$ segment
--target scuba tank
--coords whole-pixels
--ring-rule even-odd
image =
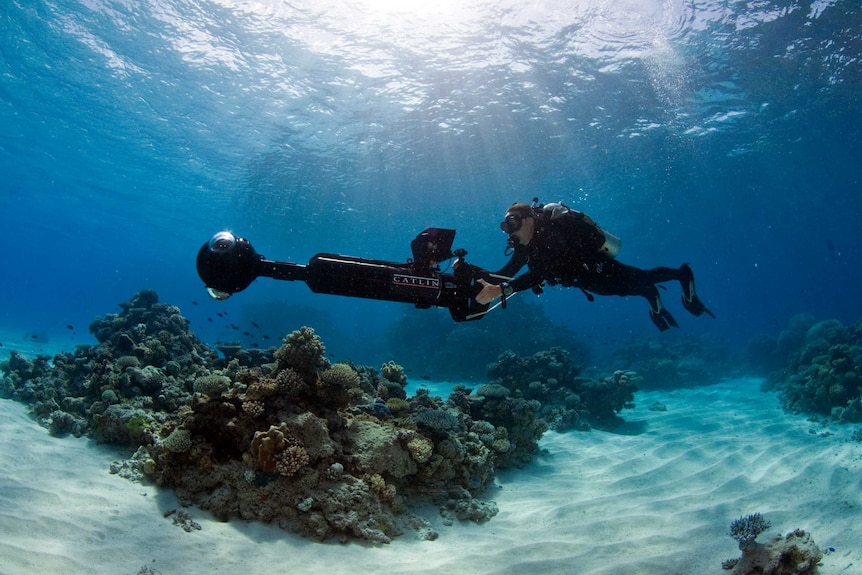
[[[546,218],[552,221],[568,215],[581,219],[598,230],[604,237],[605,241],[599,249],[610,257],[615,259],[621,248],[621,239],[617,236],[601,228],[591,217],[584,213],[570,208],[561,202],[544,204],[538,204],[538,198],[534,198],[532,206],[537,212],[543,213]]]

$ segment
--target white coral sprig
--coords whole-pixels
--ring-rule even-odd
[[[731,537],[738,541],[740,550],[744,550],[751,547],[759,534],[767,530],[772,524],[759,513],[754,513],[739,518],[733,521],[730,526],[728,532]]]

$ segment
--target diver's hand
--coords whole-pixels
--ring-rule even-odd
[[[481,291],[476,295],[475,299],[478,304],[485,305],[491,302],[502,295],[502,288],[498,285],[488,283],[485,279],[478,279],[476,282],[482,286]]]

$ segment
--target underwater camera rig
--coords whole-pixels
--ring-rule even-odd
[[[480,319],[488,312],[488,305],[479,304],[474,300],[482,286],[476,283],[478,279],[492,277],[487,271],[467,263],[465,250],[451,250],[456,230],[429,228],[418,234],[411,244],[414,259],[401,263],[324,253],[313,256],[307,265],[268,260],[256,252],[249,241],[226,231],[218,232],[199,249],[196,262],[197,271],[212,298],[222,300],[247,288],[258,276],[280,280],[305,282],[312,292],[415,304],[417,308],[446,307],[456,322]],[[453,258],[452,273],[443,273],[437,264]]]

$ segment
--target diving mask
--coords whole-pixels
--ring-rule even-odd
[[[503,222],[501,222],[500,227],[503,232],[507,234],[512,234],[516,232],[521,229],[524,219],[521,215],[517,214],[507,214]]]

